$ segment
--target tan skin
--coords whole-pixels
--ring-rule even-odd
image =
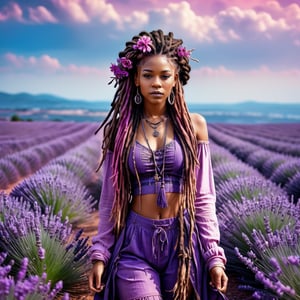
[[[147,139],[152,150],[154,151],[164,146],[164,139],[163,139],[166,122],[166,107],[167,99],[176,83],[178,76],[176,67],[165,55],[155,55],[143,59],[139,65],[137,74],[135,78],[135,84],[139,87],[143,98],[144,116],[152,122],[156,122],[164,117],[164,121],[157,129],[160,133],[159,137],[152,137],[153,130],[143,119]],[[177,217],[179,209],[179,193],[166,193],[168,206],[165,208],[158,207],[156,203],[157,199],[157,194],[152,194],[137,196],[133,199],[132,209],[137,213],[145,217],[153,219],[160,219]],[[95,292],[99,292],[104,288],[101,284],[101,279],[104,269],[103,261],[99,261],[94,264],[89,276],[89,288]],[[222,267],[216,266],[210,270],[211,285],[225,293],[227,289],[228,279]],[[191,114],[192,122],[196,135],[198,141],[208,141],[208,133],[205,119],[200,114]],[[148,147],[140,124],[136,134],[136,140],[146,147]],[[174,132],[172,124],[169,121],[166,137],[166,144],[170,143],[174,138]]]

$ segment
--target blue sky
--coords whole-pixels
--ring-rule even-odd
[[[183,39],[186,47],[193,50],[193,57],[199,59],[199,63],[191,62],[192,67],[191,78],[185,89],[187,102],[217,103],[236,102],[247,100],[284,103],[300,102],[300,0],[244,0],[194,0],[188,1],[124,0],[0,0],[0,91],[12,93],[27,92],[35,94],[48,93],[73,99],[94,100],[110,100],[115,90],[112,85],[108,85],[111,74],[109,70],[110,64],[115,62],[119,51],[124,48],[125,42],[141,31],[162,28],[165,32],[173,31],[175,36]]]

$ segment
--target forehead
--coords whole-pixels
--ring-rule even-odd
[[[142,59],[138,67],[142,70],[144,69],[148,69],[153,70],[153,69],[158,70],[156,69],[168,70],[172,71],[175,69],[175,65],[170,58],[169,58],[165,55],[154,55],[150,56],[147,56]]]

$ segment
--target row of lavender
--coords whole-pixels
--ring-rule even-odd
[[[92,134],[91,128],[95,129],[95,124],[87,124],[81,128],[82,138],[72,145],[61,155],[49,156],[43,165],[39,164],[39,169],[34,173],[30,174],[16,185],[9,194],[0,192],[0,283],[1,299],[55,299],[59,296],[63,296],[63,299],[76,298],[86,293],[87,282],[86,273],[89,268],[88,252],[89,248],[88,237],[82,237],[82,230],[76,230],[90,217],[96,206],[99,195],[99,175],[95,172],[99,158],[100,139]],[[59,143],[66,138],[63,134],[51,144]],[[65,123],[64,127],[73,126],[73,124]],[[12,156],[7,155],[3,160]],[[33,170],[37,167],[30,166]],[[26,127],[26,122],[22,125]]]
[[[213,124],[210,127],[210,136],[216,143],[224,147],[244,162],[252,166],[267,178],[278,185],[285,189],[287,193],[295,198],[295,202],[300,196],[300,143],[295,144],[294,141],[300,141],[299,133],[300,131],[300,124],[295,123],[293,124],[274,124],[270,127],[266,125],[246,126],[245,125]],[[270,128],[269,137],[266,139],[266,128]],[[259,128],[265,129],[260,132]],[[273,133],[273,140],[270,138]],[[291,141],[287,141],[289,137]]]
[[[211,140],[212,158],[217,194],[217,210],[222,234],[221,242],[226,252],[228,260],[228,269],[238,274],[241,281],[241,289],[253,291],[253,299],[300,299],[300,203],[292,200],[286,189],[267,178],[255,166],[248,163],[246,153],[251,156],[256,146],[250,146],[243,141],[224,133],[213,125],[209,127]],[[265,160],[271,159],[269,155]],[[233,130],[235,125],[230,125]]]
[[[95,125],[90,123],[85,124],[71,123],[58,123],[52,122],[52,124],[48,122],[44,123],[17,123],[1,122],[0,147],[0,189],[6,189],[20,180],[36,171],[46,164],[51,160],[78,145],[90,137],[95,129]]]

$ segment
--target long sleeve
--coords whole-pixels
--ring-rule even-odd
[[[114,222],[111,218],[111,213],[114,197],[114,190],[112,176],[112,158],[113,154],[112,152],[108,152],[102,167],[102,187],[99,204],[99,216],[98,231],[97,235],[92,238],[92,245],[90,251],[90,257],[92,261],[97,260],[101,260],[106,265],[111,255],[111,251],[113,244],[114,246],[115,238],[113,231]]]
[[[215,189],[209,144],[209,142],[201,142],[198,143],[198,154],[199,166],[197,166],[195,174],[196,176],[196,187],[195,214],[196,222],[204,252],[204,258],[209,269],[216,265],[221,266],[225,266],[226,262],[224,251],[219,245],[220,239],[220,235],[219,226],[216,213],[216,196]]]

